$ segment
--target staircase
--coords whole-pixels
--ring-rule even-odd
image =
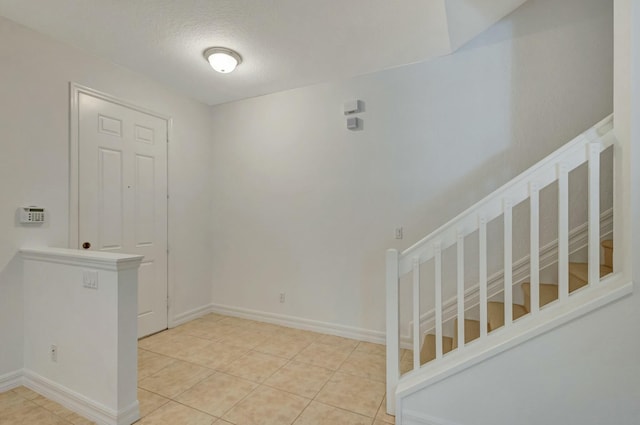
[[[569,294],[588,285],[588,263],[569,262]],[[505,325],[504,302],[490,301],[488,305],[487,333],[489,333]],[[513,322],[531,312],[531,282],[523,282],[521,288],[525,304],[512,304]],[[539,283],[539,302],[540,308],[558,300],[559,292],[557,284]],[[422,365],[436,359],[436,336],[430,332],[425,337],[420,354],[420,364]],[[599,269],[601,278],[613,272],[613,240],[606,240],[601,243],[604,253],[604,262]],[[480,337],[480,320],[465,319],[464,330],[465,344]],[[457,348],[457,336],[458,319],[455,319],[454,332],[453,338],[445,336],[442,337],[443,354],[446,354]]]
[[[553,328],[612,300],[626,289],[616,286],[613,265],[614,241],[609,237],[611,230],[603,231],[600,198],[602,182],[611,181],[611,176],[599,176],[602,153],[611,147],[616,156],[616,140],[613,134],[613,117],[610,116],[553,153],[405,251],[388,250],[386,260],[387,336],[387,413],[396,415],[396,424],[403,424],[402,400],[414,393],[463,369],[471,367],[492,355],[512,348]],[[529,204],[527,277],[514,276],[514,266],[522,264],[524,258],[514,262],[514,243],[521,240],[519,229],[514,228],[514,208]],[[584,244],[577,247],[569,240],[576,230],[569,228],[569,190],[575,190],[585,198],[586,216]],[[554,225],[556,241],[541,240],[541,209],[550,207],[541,203],[540,192],[551,185],[557,186],[557,193],[552,208],[557,208],[557,221]],[[489,223],[502,225],[500,253],[493,252],[488,242]],[[497,255],[502,259],[498,286],[489,274],[489,260]],[[583,165],[586,172],[585,185],[575,189],[575,177],[569,185],[569,174]],[[410,286],[410,303],[400,301],[400,285]],[[429,311],[422,313],[425,287],[429,288]],[[474,285],[464,279],[471,269],[480,276]],[[400,323],[401,309],[411,313],[409,322]],[[442,272],[455,267],[455,278]],[[548,247],[553,244],[553,259],[549,261]],[[402,327],[410,330],[400,340]],[[543,224],[546,232],[549,227],[548,218]],[[471,250],[475,259],[468,258]],[[557,271],[548,273],[550,267]]]

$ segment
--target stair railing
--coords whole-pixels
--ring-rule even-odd
[[[597,285],[600,280],[600,210],[600,153],[614,144],[613,127],[613,116],[609,116],[592,128],[574,139],[444,225],[401,253],[392,248],[386,252],[386,273],[387,413],[395,414],[395,390],[401,377],[400,366],[400,309],[399,300],[400,278],[412,273],[412,298],[413,372],[420,369],[421,334],[420,327],[420,265],[433,259],[435,267],[435,320],[436,362],[443,357],[442,252],[455,244],[457,259],[457,346],[459,351],[465,348],[464,269],[464,237],[478,231],[480,331],[479,341],[488,336],[487,297],[487,223],[503,214],[504,239],[504,328],[512,326],[512,289],[513,285],[512,268],[513,263],[512,252],[513,231],[512,207],[529,198],[530,210],[530,252],[534,253],[540,250],[539,231],[540,227],[539,192],[545,187],[557,181],[558,187],[558,248],[559,302],[565,301],[569,295],[569,202],[568,176],[570,172],[588,161],[588,285]],[[539,291],[539,255],[530,255],[531,315],[535,317],[540,312]]]

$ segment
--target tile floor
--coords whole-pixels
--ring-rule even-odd
[[[214,314],[210,314],[176,328],[140,340],[138,364],[139,370],[139,399],[142,419],[137,423],[141,425],[230,425],[334,425],[382,425],[394,423],[394,418],[385,414],[385,348],[381,345]],[[0,425],[26,424],[33,425],[82,425],[92,423],[61,406],[21,386],[0,395]],[[402,357],[403,368],[410,366],[411,356],[408,352]]]

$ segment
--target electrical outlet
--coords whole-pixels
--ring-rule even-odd
[[[94,270],[87,270],[83,271],[83,285],[85,288],[94,289],[98,289],[98,272]]]
[[[401,227],[399,227],[395,229],[395,238],[398,239],[403,239],[403,228]]]
[[[280,303],[284,303],[285,301],[286,294],[283,292],[284,293],[280,293],[279,301]]]
[[[58,350],[56,345],[51,345],[50,348],[50,357],[52,362],[57,362],[58,354]]]

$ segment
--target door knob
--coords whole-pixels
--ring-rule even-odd
[[[85,250],[90,248],[91,246],[92,245],[88,242],[84,242],[82,245],[83,249],[85,249]]]

